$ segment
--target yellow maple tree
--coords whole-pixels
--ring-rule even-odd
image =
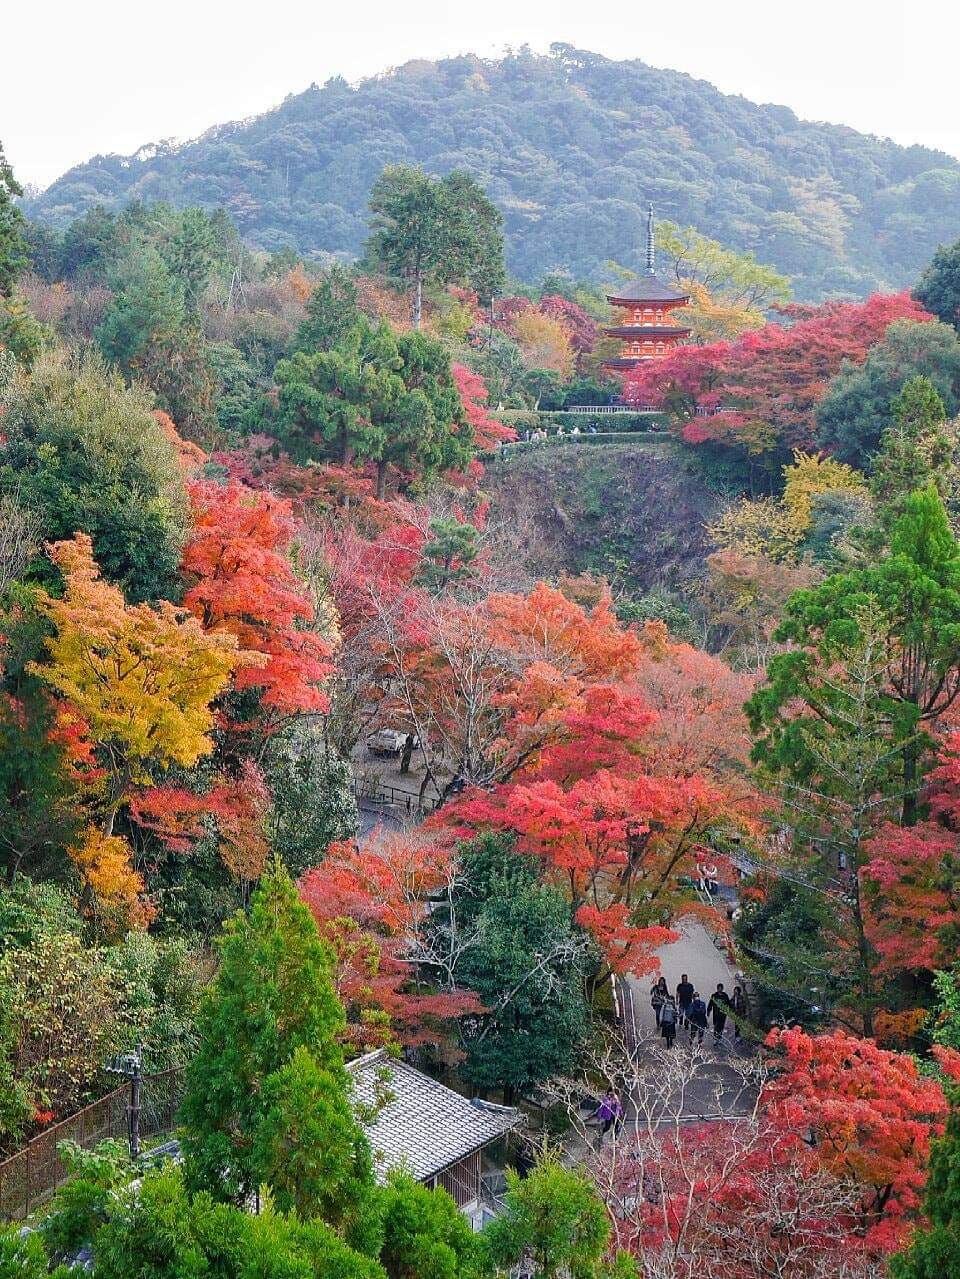
[[[575,357],[567,330],[560,321],[531,307],[515,319],[515,331],[526,368],[551,370],[563,376],[569,376],[573,370]]]
[[[868,488],[864,475],[852,467],[833,458],[795,450],[793,463],[784,467],[784,490],[782,500],[790,526],[800,541],[811,528],[813,500],[822,494],[842,492],[867,497]]]
[[[150,768],[191,767],[212,749],[213,703],[239,665],[263,661],[260,655],[239,651],[235,637],[227,632],[205,632],[197,619],[163,600],[156,606],[127,604],[119,588],[101,579],[89,536],[79,533],[71,539],[48,546],[48,554],[61,571],[66,585],[61,599],[41,592],[38,604],[54,630],[45,642],[49,661],[32,663],[29,669],[61,696],[84,725],[102,772],[88,794],[96,816],[73,858],[92,893],[128,901],[139,892],[124,841],[112,833],[116,816],[134,786],[151,783]]]

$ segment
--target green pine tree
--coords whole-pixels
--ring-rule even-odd
[[[253,1164],[262,1182],[270,1187],[277,1206],[283,1211],[296,1211],[301,1218],[316,1217],[341,1230],[351,1244],[372,1256],[379,1250],[379,1216],[374,1201],[371,1151],[350,1104],[350,1078],[341,1061],[322,1067],[312,1052],[300,1044],[289,1061],[264,1079],[260,1113],[253,1146]]]
[[[382,1195],[384,1239],[380,1259],[390,1279],[455,1279],[462,1274],[472,1273],[472,1262],[477,1252],[475,1238],[468,1222],[448,1193],[442,1189],[430,1190],[406,1174],[394,1174]]]
[[[535,1279],[615,1279],[637,1279],[636,1262],[625,1252],[618,1252],[612,1261],[607,1259],[611,1228],[607,1211],[586,1171],[563,1166],[557,1158],[544,1157],[524,1181],[509,1170],[506,1202],[502,1214],[483,1232],[482,1247],[492,1265],[501,1270],[512,1269],[525,1255],[533,1258]]]
[[[311,1072],[324,1071],[342,1083],[346,1106],[346,1087],[338,1037],[346,1021],[331,984],[329,956],[310,913],[286,871],[277,862],[264,876],[247,912],[240,912],[226,924],[220,943],[221,966],[206,996],[199,1020],[201,1047],[188,1068],[186,1090],[181,1112],[185,1175],[190,1188],[206,1190],[218,1199],[241,1203],[276,1172],[277,1110],[284,1105],[293,1083]],[[310,1058],[309,1072],[302,1056],[295,1058],[303,1070],[285,1072],[301,1048]],[[302,1151],[297,1157],[306,1162],[310,1156]]]
[[[892,405],[894,424],[885,430],[871,467],[870,488],[877,503],[880,521],[888,531],[904,512],[910,493],[933,483],[945,502],[950,498],[955,441],[946,425],[946,411],[942,399],[932,382],[926,376],[916,376],[907,381]]]
[[[408,281],[411,294],[411,313],[414,330],[421,329],[423,287],[427,281],[456,283],[474,288],[483,300],[502,287],[504,279],[502,217],[473,178],[458,170],[439,180],[412,166],[395,165],[386,167],[370,193],[371,233],[367,248],[371,258],[392,274]]]
[[[443,591],[450,582],[459,582],[470,575],[472,565],[477,556],[476,537],[477,530],[473,525],[451,516],[433,518],[428,526],[429,538],[423,548],[423,560],[417,574],[417,582],[438,593]]]

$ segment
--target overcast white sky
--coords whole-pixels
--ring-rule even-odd
[[[526,42],[540,52],[559,40],[615,58],[633,57],[693,74],[755,101],[787,104],[803,117],[843,123],[905,143],[921,142],[960,156],[960,111],[957,100],[960,5],[956,0],[646,0],[313,0],[162,0],[157,4],[137,0],[23,0],[5,7],[0,75],[0,138],[21,182],[45,185],[71,166],[101,152],[127,153],[161,138],[189,139],[214,124],[261,112],[310,84],[340,74],[353,81],[412,59],[473,51],[487,56]]]

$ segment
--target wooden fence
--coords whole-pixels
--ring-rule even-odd
[[[48,1199],[66,1179],[67,1171],[58,1151],[59,1143],[69,1140],[89,1150],[108,1138],[127,1138],[130,1089],[126,1084],[42,1132],[25,1147],[0,1163],[0,1220],[23,1220]],[[139,1130],[142,1139],[171,1132],[182,1094],[183,1074],[178,1068],[143,1077]]]

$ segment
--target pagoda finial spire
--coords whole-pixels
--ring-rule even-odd
[[[653,206],[651,201],[648,206],[647,230],[646,253],[646,268],[647,274],[653,275],[655,272],[655,246],[654,225]]]

